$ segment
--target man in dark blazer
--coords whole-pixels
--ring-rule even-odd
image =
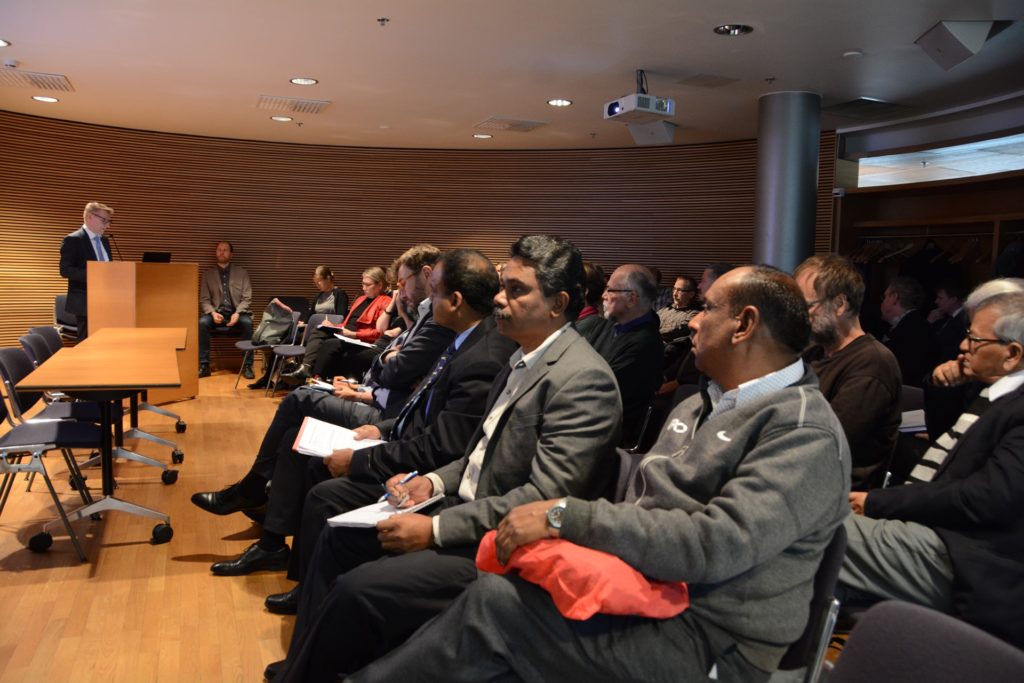
[[[920,309],[925,303],[925,293],[923,287],[914,279],[901,276],[893,279],[886,289],[880,307],[882,317],[891,327],[881,341],[895,356],[900,368],[903,384],[920,388],[936,363],[935,356],[935,337],[925,315]]]
[[[308,480],[321,481],[309,491],[301,508],[302,522],[293,539],[289,578],[300,581],[321,531],[329,517],[376,501],[381,494],[381,484],[399,472],[417,471],[430,472],[463,455],[479,425],[492,384],[516,348],[516,343],[498,333],[493,316],[493,300],[498,288],[497,272],[483,254],[474,250],[460,249],[447,252],[431,277],[433,305],[437,322],[457,332],[455,340],[396,418],[357,428],[357,433],[367,438],[388,439],[384,444],[354,451],[342,449],[323,462],[310,462]],[[275,613],[293,613],[297,606],[297,589],[268,597],[266,606]],[[276,495],[272,486],[270,508]],[[275,472],[275,488],[279,478]]]
[[[931,458],[934,475],[902,486],[849,495],[854,515],[846,519],[849,543],[839,582],[851,592],[850,599],[865,594],[874,599],[901,599],[952,613],[1022,648],[1024,643],[1024,478],[1024,293],[993,295],[971,312],[971,326],[961,346],[963,357],[935,368],[934,382],[953,384],[971,379],[987,386],[987,406],[975,407],[976,420],[966,420],[939,439],[925,455],[922,464]]]
[[[96,201],[86,203],[83,214],[83,225],[63,239],[60,251],[60,275],[68,280],[66,310],[76,316],[78,339],[83,341],[87,336],[87,261],[111,261],[112,255],[109,240],[104,234],[111,222],[114,211],[111,207]]]
[[[515,243],[502,274],[502,288],[495,300],[498,331],[521,345],[497,379],[488,398],[485,417],[462,458],[402,485],[400,473],[389,481],[388,494],[407,505],[444,493],[444,500],[432,514],[406,513],[378,523],[376,530],[326,527],[321,535],[300,591],[298,617],[287,661],[280,673],[280,681],[331,680],[340,672],[354,671],[397,645],[455,598],[476,577],[475,556],[478,542],[511,508],[526,502],[569,495],[594,498],[607,490],[617,468],[614,445],[618,440],[621,406],[611,368],[571,325],[582,306],[583,259],[573,244],[548,236],[525,236]],[[279,666],[272,664],[268,673],[273,675]]]

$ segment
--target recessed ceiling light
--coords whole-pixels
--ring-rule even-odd
[[[8,41],[3,39],[0,39],[0,47],[6,47],[11,45],[12,44]]]
[[[716,34],[726,36],[737,36],[749,34],[754,30],[750,25],[736,24],[725,24],[716,27],[713,29]]]
[[[304,86],[309,86],[314,85],[318,83],[317,79],[305,77],[296,77],[289,80],[293,84]]]
[[[557,99],[552,99],[547,102],[550,106],[557,107],[567,107],[572,105],[572,101],[567,99],[555,98]]]
[[[490,139],[493,137],[491,134],[479,133],[478,133],[473,135],[474,138],[479,139]]]
[[[293,120],[292,117],[286,116],[270,116],[271,120],[278,122],[289,122]]]
[[[60,101],[56,98],[48,96],[33,96],[32,99],[39,102],[46,103],[56,103]]]

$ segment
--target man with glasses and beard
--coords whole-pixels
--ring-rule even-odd
[[[805,354],[805,358],[818,375],[821,391],[840,420],[850,446],[853,466],[850,487],[854,490],[866,490],[881,485],[886,461],[895,447],[901,420],[900,403],[901,376],[898,364],[892,352],[861,328],[859,317],[865,289],[863,279],[850,261],[835,254],[811,256],[797,267],[793,275],[807,303],[811,326],[811,347]]]

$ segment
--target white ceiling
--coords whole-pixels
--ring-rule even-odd
[[[1024,84],[1024,21],[990,39],[978,54],[947,72],[931,61],[913,41],[940,20],[1024,19],[1024,0],[519,0],[512,2],[453,0],[1,0],[0,36],[13,44],[0,50],[2,60],[17,60],[20,70],[67,75],[75,91],[46,93],[26,87],[0,85],[0,109],[113,126],[221,137],[318,144],[386,147],[518,149],[624,147],[634,144],[624,125],[602,120],[603,103],[634,91],[634,69],[646,69],[650,93],[676,99],[677,144],[756,137],[758,96],[780,90],[819,91],[826,107],[863,96],[907,104],[910,113],[936,111],[1020,90]],[[275,123],[255,104],[261,94],[331,101],[320,114],[295,115],[293,123]],[[490,141],[473,140],[476,124],[495,116],[546,122],[529,133],[496,132]],[[734,21],[754,26],[753,34],[732,39],[713,34],[713,26]],[[736,80],[713,89],[681,83],[694,75]],[[321,82],[309,88],[288,83],[294,76],[312,76]],[[545,103],[556,96],[574,100],[574,106],[556,110]],[[36,94],[54,94],[62,101],[47,106],[29,99]],[[856,123],[825,116],[824,129]],[[847,50],[862,50],[864,57],[843,59]]]

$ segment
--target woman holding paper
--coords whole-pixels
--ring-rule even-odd
[[[289,384],[298,385],[304,383],[312,374],[312,369],[315,365],[323,342],[334,338],[338,335],[369,344],[377,340],[381,333],[377,328],[377,320],[392,302],[391,297],[383,293],[387,283],[386,273],[383,268],[375,266],[367,269],[362,273],[361,286],[363,294],[354,301],[351,309],[343,322],[339,325],[324,323],[320,329],[310,334],[307,339],[306,350],[301,367],[293,372],[282,375],[282,379]],[[359,345],[351,348],[360,350]]]

